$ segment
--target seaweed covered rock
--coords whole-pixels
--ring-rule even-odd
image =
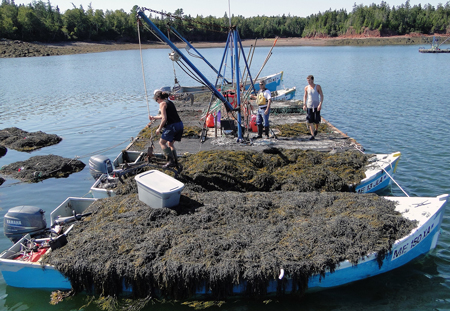
[[[63,139],[55,134],[47,134],[41,131],[35,132],[27,132],[15,127],[0,130],[0,142],[6,146],[12,149],[19,151],[31,151],[42,148],[48,146],[57,144]]]
[[[75,292],[94,289],[102,296],[116,296],[122,291],[123,285],[132,286],[134,298],[159,296],[175,299],[188,298],[200,288],[210,289],[213,298],[221,299],[231,294],[233,284],[243,286],[249,296],[265,295],[269,281],[276,279],[282,266],[288,276],[294,279],[294,292],[301,293],[306,289],[308,277],[317,274],[324,275],[328,268],[332,272],[340,261],[348,260],[355,265],[360,257],[372,252],[378,253],[380,261],[391,247],[395,240],[405,236],[416,224],[402,217],[395,209],[395,203],[375,195],[347,193],[251,192],[246,193],[226,192],[193,193],[188,191],[181,194],[180,205],[173,209],[153,209],[141,202],[136,194],[99,200],[93,203],[87,211],[94,213],[77,224],[68,237],[67,245],[48,254],[45,258],[45,262],[53,265],[70,279]]]
[[[35,156],[25,161],[20,161],[3,166],[0,170],[0,173],[11,176],[16,179],[29,182],[38,182],[42,180],[54,177],[58,178],[67,177],[71,174],[83,170],[85,164],[79,160],[66,158],[55,155],[45,155],[43,156]]]
[[[4,154],[5,156],[7,152],[7,148],[1,145],[0,146],[0,158],[4,156]]]
[[[226,191],[274,191],[278,190],[291,191],[350,191],[349,185],[359,183],[365,176],[365,167],[367,163],[368,156],[356,151],[350,151],[334,154],[296,149],[283,149],[271,148],[262,153],[250,151],[230,151],[224,150],[204,151],[185,156],[180,162],[183,166],[183,170],[180,176],[184,182],[193,184],[205,191],[221,190]]]

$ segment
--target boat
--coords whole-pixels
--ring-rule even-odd
[[[294,98],[296,90],[296,87],[291,87],[293,88],[278,90],[271,92],[272,101],[284,101],[291,100]]]
[[[115,169],[126,169],[135,166],[141,165],[145,160],[146,153],[139,151],[122,150],[117,157],[113,160],[113,165]]]
[[[366,167],[365,173],[366,177],[362,179],[360,183],[356,185],[355,192],[360,193],[369,193],[376,192],[385,188],[389,186],[392,182],[395,171],[396,172],[398,163],[401,155],[400,151],[389,154],[376,154],[369,159],[369,163]]]
[[[376,253],[367,254],[359,259],[356,265],[346,261],[341,262],[334,271],[326,271],[325,276],[313,275],[308,280],[308,291],[344,285],[396,269],[419,257],[428,253],[436,248],[440,233],[440,229],[448,197],[448,193],[435,197],[385,197],[385,199],[396,202],[395,210],[401,213],[403,217],[417,222],[417,226],[407,235],[395,241],[391,249],[380,262]],[[40,257],[35,261],[26,261],[18,257],[23,244],[29,243],[30,237],[26,236],[0,255],[0,269],[6,283],[10,286],[25,288],[41,288],[65,290],[72,289],[69,280],[52,266],[47,264],[40,264]],[[277,293],[280,285],[280,280],[283,280],[284,292],[289,293],[294,289],[294,282],[281,267],[279,276],[269,280],[267,290],[268,295]],[[233,295],[239,295],[246,293],[246,282],[233,286]],[[211,293],[208,287],[201,287],[196,291],[196,296],[206,296]],[[124,291],[133,290],[124,285]],[[47,252],[52,250],[48,248]]]
[[[108,174],[102,174],[94,183],[90,188],[90,192],[94,198],[100,199],[103,198],[108,198],[116,195],[114,191],[117,187],[119,182],[120,182],[118,177],[111,176]]]
[[[168,86],[160,87],[158,90],[164,91],[170,93],[172,100],[194,100],[194,95],[203,93],[208,92],[212,92],[208,86],[181,86],[177,85],[173,87]],[[277,91],[277,89],[280,85],[283,78],[283,71],[277,73],[262,77],[257,79],[254,84],[256,93],[259,89],[259,82],[263,80],[266,84],[266,88],[272,92]],[[247,82],[245,87],[247,90],[250,86],[250,82]],[[221,85],[216,87],[220,90]],[[226,89],[228,85],[224,85],[226,86],[222,89]]]
[[[0,270],[6,283],[11,286],[25,288],[62,289],[71,289],[70,282],[62,276],[60,272],[53,267],[48,265],[42,265],[40,262],[43,255],[48,253],[55,249],[63,246],[67,241],[66,237],[73,226],[73,223],[88,215],[82,213],[97,199],[91,198],[69,197],[51,212],[50,218],[51,222],[51,229],[46,230],[49,232],[62,231],[63,228],[69,226],[63,233],[45,238],[32,238],[29,232],[21,238],[12,246],[0,254]],[[23,216],[28,218],[28,215]]]
[[[283,71],[281,71],[281,72],[267,76],[260,78],[256,79],[255,83],[254,81],[254,88],[256,93],[260,90],[259,87],[259,83],[264,80],[266,89],[267,89],[272,92],[276,91],[277,89],[280,85],[283,79]],[[250,86],[250,82],[245,83],[245,89],[248,89]]]
[[[132,174],[147,164],[145,160],[146,152],[136,151],[122,150],[112,163],[110,159],[105,156],[99,155],[92,156],[89,161],[89,166],[91,174],[96,180],[90,189],[90,192],[94,198],[100,199],[101,198],[107,198],[115,195],[114,191],[120,181],[120,176],[128,173]]]
[[[442,43],[438,44],[438,42],[439,40],[433,36],[432,45],[431,43],[431,48],[428,49],[424,47],[419,47],[419,52],[422,53],[450,53],[450,49],[441,49],[440,46],[447,41],[450,37],[443,41]]]

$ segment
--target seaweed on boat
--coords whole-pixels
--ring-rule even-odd
[[[41,131],[35,132],[28,132],[20,129],[16,127],[6,128],[7,129],[0,130],[0,142],[6,146],[12,149],[19,151],[31,151],[45,147],[57,144],[63,139],[55,134],[47,134]]]
[[[226,191],[274,191],[278,190],[293,191],[350,191],[352,184],[358,184],[365,176],[365,168],[369,156],[356,151],[349,151],[335,154],[295,149],[283,149],[271,148],[262,153],[250,151],[232,151],[222,150],[204,151],[184,156],[180,161],[183,167],[180,177],[182,181],[207,191],[219,190]]]
[[[4,166],[0,169],[0,173],[12,176],[12,178],[18,179],[29,182],[38,182],[42,180],[55,177],[56,178],[68,177],[70,174],[81,171],[86,165],[82,162],[75,159],[65,158],[55,155],[45,155],[43,156],[35,156],[25,161],[18,161]]]
[[[333,271],[338,263],[344,260],[357,264],[358,259],[372,252],[378,253],[380,261],[391,248],[394,241],[408,234],[417,224],[404,218],[394,210],[395,203],[375,195],[347,193],[301,193],[296,191],[252,192],[245,193],[216,191],[200,193],[187,190],[181,196],[179,206],[172,209],[164,208],[154,209],[141,202],[136,194],[112,197],[94,202],[87,211],[94,213],[77,224],[68,237],[68,245],[49,253],[43,262],[51,264],[69,278],[75,292],[95,290],[96,295],[117,297],[125,286],[132,289],[133,298],[160,297],[172,299],[182,299],[194,296],[197,290],[203,291],[214,299],[221,299],[231,296],[233,286],[243,286],[246,296],[259,297],[266,295],[269,282],[277,282],[278,294],[284,294],[287,279],[293,279],[293,292],[299,294],[304,292],[309,277],[318,274],[324,276],[327,270]],[[282,267],[286,276],[282,281],[276,281]]]

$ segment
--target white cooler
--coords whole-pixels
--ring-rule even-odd
[[[138,189],[139,200],[154,208],[171,207],[178,205],[179,203],[181,192],[184,188],[184,184],[172,177],[157,170],[151,170],[139,174],[134,177],[137,183]]]

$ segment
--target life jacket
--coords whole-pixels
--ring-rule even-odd
[[[267,104],[267,100],[264,95],[265,90],[261,90],[258,94],[256,100],[257,105],[260,106],[266,106]]]

